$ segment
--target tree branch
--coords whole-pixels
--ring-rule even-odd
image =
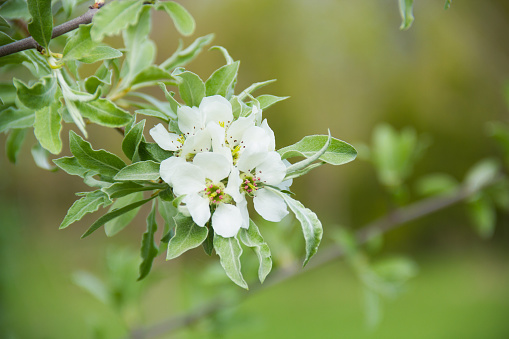
[[[362,245],[379,236],[402,226],[406,223],[449,207],[470,197],[480,191],[501,181],[505,176],[500,175],[473,190],[466,185],[462,185],[452,194],[447,196],[427,198],[405,207],[400,208],[360,228],[355,234],[358,245]],[[190,325],[206,317],[211,315],[225,307],[232,306],[231,304],[226,304],[220,300],[213,300],[209,304],[185,314],[177,316],[145,328],[140,328],[131,332],[130,338],[143,339],[155,338],[167,333],[170,333]],[[314,268],[319,267],[345,255],[345,251],[339,245],[333,245],[318,252],[304,269],[297,262],[281,268],[271,274],[263,285],[256,285],[247,293],[242,296],[245,299],[257,292],[282,282],[306,272]]]
[[[62,24],[54,28],[52,34],[52,38],[54,38],[69,32],[78,28],[80,24],[87,24],[91,22],[93,17],[97,12],[100,8],[90,8],[86,13],[76,18]],[[29,38],[22,39],[0,47],[0,57],[5,56],[29,49],[34,49],[41,50],[42,47],[31,37],[27,37]]]

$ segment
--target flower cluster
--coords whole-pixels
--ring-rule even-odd
[[[264,188],[268,185],[282,190],[290,188],[291,180],[284,181],[287,166],[275,149],[275,137],[266,120],[262,120],[262,110],[254,104],[248,115],[234,119],[232,104],[222,96],[214,95],[203,99],[198,107],[180,106],[177,112],[179,133],[170,132],[160,123],[150,130],[150,134],[154,140],[162,149],[174,152],[173,156],[161,162],[160,169],[160,177],[172,187],[176,197],[182,199],[180,209],[191,217],[196,224],[203,227],[210,221],[215,233],[226,238],[235,236],[240,229],[249,227],[247,197],[252,197],[255,209],[265,220],[277,222],[289,213],[283,199],[272,191]]]

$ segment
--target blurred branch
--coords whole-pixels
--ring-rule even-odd
[[[90,8],[86,13],[76,18],[62,24],[54,28],[52,34],[52,38],[54,38],[69,32],[78,28],[80,24],[87,24],[91,22],[93,17],[97,12],[100,8]],[[5,56],[26,50],[31,49],[36,49],[40,51],[43,48],[31,37],[29,37],[24,39],[16,41],[0,47],[0,57]]]
[[[409,222],[439,211],[458,203],[491,186],[501,181],[505,176],[501,174],[473,190],[465,184],[449,195],[445,196],[427,198],[407,206],[398,209],[362,227],[354,234],[359,245],[364,244],[377,237],[402,226]],[[130,338],[136,339],[145,339],[154,338],[177,330],[193,324],[206,317],[211,315],[225,307],[232,306],[234,304],[218,300],[214,300],[208,304],[184,315],[177,316],[148,327],[132,330]],[[345,255],[345,251],[339,245],[332,245],[327,248],[319,251],[304,269],[297,262],[274,271],[267,279],[263,285],[256,285],[247,293],[243,295],[243,300],[252,295],[269,287],[285,281],[315,268],[326,264]]]

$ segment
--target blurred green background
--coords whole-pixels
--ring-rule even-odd
[[[186,45],[201,34],[216,33],[214,44],[226,47],[234,59],[241,60],[238,92],[254,82],[279,79],[259,92],[292,97],[263,112],[276,134],[277,149],[289,145],[310,134],[326,134],[328,127],[334,137],[356,144],[370,144],[373,128],[384,121],[399,129],[409,125],[433,140],[408,182],[410,191],[420,175],[443,171],[461,181],[469,168],[482,158],[499,155],[495,143],[486,136],[486,122],[507,120],[508,108],[505,94],[509,77],[509,4],[506,0],[454,1],[450,10],[443,10],[443,0],[415,1],[415,23],[409,31],[399,31],[400,19],[396,0],[347,1],[343,0],[298,1],[197,0],[182,3],[196,18],[197,32],[184,40]],[[205,299],[239,290],[237,286],[223,281],[217,257],[208,258],[199,248],[170,263],[159,257],[147,282],[136,283],[137,250],[145,225],[146,209],[128,228],[112,239],[98,232],[85,240],[78,239],[93,219],[89,217],[61,232],[57,228],[75,198],[74,192],[90,189],[75,177],[38,170],[28,153],[35,139],[31,135],[17,165],[9,164],[2,148],[0,158],[0,252],[0,336],[7,338],[114,338],[127,336],[124,321],[132,328],[149,325],[198,306]],[[383,247],[374,254],[372,260],[398,254],[409,256],[419,265],[418,275],[409,281],[399,298],[383,301],[383,318],[377,327],[366,326],[362,286],[346,262],[342,259],[255,294],[235,308],[191,328],[161,337],[178,338],[309,338],[509,338],[509,325],[505,317],[509,310],[508,217],[500,213],[494,237],[482,241],[473,229],[462,204],[416,221],[385,236]],[[292,189],[303,204],[317,213],[324,225],[324,247],[340,224],[353,230],[388,212],[387,194],[378,182],[372,165],[360,159],[341,167],[324,166],[295,181]],[[134,300],[141,293],[141,303],[127,301],[121,316],[72,282],[75,271],[87,271],[107,280],[111,261],[120,260],[127,267],[109,282],[114,286],[128,285],[128,296]],[[151,34],[158,47],[158,61],[165,60],[176,48],[179,37],[166,13],[155,14]],[[93,147],[120,153],[121,135],[108,135],[105,128],[88,126]],[[187,68],[205,78],[224,62],[219,52],[209,50]],[[295,225],[261,225],[278,264],[283,264],[292,254],[278,249],[277,238],[270,235],[274,228],[283,227],[293,236],[300,231]],[[257,271],[247,263],[244,271]],[[296,236],[296,245],[302,247],[302,239]]]

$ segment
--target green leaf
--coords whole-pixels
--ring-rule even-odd
[[[46,170],[53,171],[57,169],[56,167],[51,165],[48,158],[49,158],[49,152],[43,148],[42,147],[39,143],[37,143],[32,147],[31,152],[32,156],[37,166],[41,168]]]
[[[167,123],[169,122],[170,118],[165,114],[159,111],[154,110],[150,109],[140,109],[135,111],[136,114],[140,114],[142,115],[155,117],[160,119]]]
[[[106,223],[130,211],[139,207],[153,199],[158,195],[156,195],[144,200],[138,201],[134,203],[128,205],[121,208],[115,209],[111,211],[104,215],[93,223],[87,231],[83,234],[81,238],[85,238],[91,234],[96,230]]]
[[[327,150],[331,143],[331,138],[330,133],[325,142],[318,151],[303,160],[288,166],[286,170],[287,174],[285,178],[287,178],[291,176],[294,177],[296,172],[299,172],[301,175],[305,173],[307,169],[314,165],[313,163],[321,157]]]
[[[70,149],[72,153],[83,167],[89,169],[97,171],[98,173],[107,177],[114,177],[121,168],[125,167],[125,163],[115,155],[104,150],[93,150],[88,142],[84,140],[73,131],[70,131]]]
[[[9,134],[6,141],[6,154],[10,162],[16,163],[18,154],[20,150],[25,139],[27,129],[12,129]]]
[[[88,168],[85,168],[79,164],[79,163],[75,157],[61,157],[63,158],[54,159],[53,161],[59,168],[63,170],[67,173],[71,175],[75,175],[79,176],[83,178],[85,175],[89,170]]]
[[[470,169],[465,178],[465,183],[470,191],[474,192],[480,189],[491,181],[496,177],[499,172],[501,167],[499,163],[496,159],[491,159],[490,158],[482,160]]]
[[[114,178],[115,180],[124,181],[133,181],[137,180],[154,181],[160,178],[159,170],[160,164],[150,160],[137,162],[125,167],[117,173]]]
[[[446,9],[446,10],[450,8],[452,1],[453,0],[446,0],[445,2],[444,9]]]
[[[7,19],[23,19],[27,22],[30,17],[30,13],[27,6],[27,1],[23,0],[8,0],[2,4],[0,8],[3,17]]]
[[[167,255],[167,260],[176,258],[188,250],[198,247],[207,237],[208,231],[207,227],[201,227],[193,222],[192,218],[183,216],[182,214],[178,214],[173,218],[176,226],[175,235],[169,241]]]
[[[157,110],[164,114],[171,119],[176,119],[177,117],[176,113],[172,111],[172,107],[170,103],[161,101],[153,97],[153,96],[138,92],[129,92],[130,96],[133,96],[141,98],[149,103],[148,105],[140,102],[128,101],[132,106],[137,107],[144,109],[148,109]]]
[[[175,218],[178,213],[178,209],[173,205],[171,201],[167,201],[161,198],[159,201],[158,210],[165,223],[165,228],[161,242],[168,243],[173,236],[174,236],[174,232],[172,230],[176,227]],[[162,194],[161,192],[160,198]]]
[[[292,145],[283,148],[278,151],[282,159],[286,159],[298,156],[309,158],[316,154],[324,145],[327,142],[328,136],[324,135],[314,135],[312,136],[307,136],[298,142]],[[356,157],[357,153],[354,147],[347,143],[338,139],[331,138],[331,142],[324,154],[319,157],[320,160],[333,165],[341,165],[353,161]]]
[[[37,82],[30,87],[25,84],[21,81],[15,78],[13,80],[15,86],[17,90],[17,95],[22,104],[28,108],[36,110],[47,106],[54,101],[55,95],[57,88],[57,84],[53,76],[47,76],[42,78]]]
[[[7,83],[0,83],[0,98],[4,103],[5,104],[14,104],[17,96],[16,92],[16,88],[11,81]]]
[[[27,0],[28,9],[32,17],[32,19],[28,25],[28,29],[31,35],[38,44],[47,49],[52,36],[53,26],[53,18],[51,8],[51,0]]]
[[[97,93],[99,88],[102,90],[102,94],[107,92],[107,87],[108,89],[110,84],[111,86],[112,74],[113,74],[112,70],[110,70],[103,76],[97,75],[91,76],[87,78],[84,80],[84,84],[85,90],[89,93]]]
[[[260,282],[263,283],[266,277],[270,272],[272,268],[272,260],[270,251],[269,247],[262,237],[256,224],[250,219],[249,229],[241,228],[238,234],[240,241],[245,245],[253,249],[257,256],[259,261],[259,267],[258,274]]]
[[[141,255],[142,261],[139,267],[139,274],[138,281],[142,279],[147,276],[151,269],[153,261],[159,252],[158,247],[154,240],[154,236],[157,229],[157,225],[155,217],[155,208],[157,204],[153,203],[152,209],[147,218],[147,228],[146,232],[142,235],[141,251]]]
[[[477,232],[482,238],[487,239],[493,236],[495,230],[496,222],[496,211],[495,207],[493,203],[489,198],[484,195],[478,195],[472,199],[468,203],[469,213],[472,221]]]
[[[41,108],[35,112],[34,133],[41,146],[53,154],[57,154],[61,152],[62,148],[62,142],[60,136],[60,132],[62,128],[61,121],[61,117],[58,111],[62,106],[61,101],[57,99],[48,106]]]
[[[172,152],[161,149],[156,143],[147,143],[142,141],[139,146],[138,152],[141,160],[145,161],[146,160],[152,160],[160,163],[170,157],[174,155]]]
[[[400,13],[402,20],[402,22],[400,28],[402,30],[406,30],[410,28],[414,20],[413,11],[413,0],[399,0],[399,5]]]
[[[236,81],[238,70],[240,63],[241,62],[237,61],[232,64],[226,65],[220,68],[213,73],[205,83],[206,89],[206,96],[219,95],[226,97],[228,100],[227,94],[233,91],[233,86]]]
[[[0,27],[3,27],[10,28],[10,24],[1,16],[0,17]]]
[[[158,2],[157,9],[164,9],[167,13],[172,19],[176,28],[182,35],[186,36],[190,35],[194,32],[195,28],[195,22],[193,18],[187,10],[183,7],[177,3],[172,1],[166,1],[162,2]]]
[[[223,55],[226,61],[226,64],[229,65],[233,63],[234,63],[234,61],[231,57],[228,52],[224,47],[220,46],[213,46],[208,50],[214,50],[216,49],[220,51]]]
[[[108,127],[118,127],[125,126],[132,118],[128,112],[120,108],[111,101],[103,98],[101,98],[92,101],[82,102],[77,101],[73,103],[77,106],[76,107],[81,113],[81,115],[89,119],[93,122]]]
[[[152,190],[163,189],[168,186],[164,185],[158,185],[154,184],[152,185],[146,186],[133,182],[118,182],[102,189],[102,191],[106,193],[111,199],[118,198],[137,192],[146,191]]]
[[[425,196],[430,196],[445,195],[453,193],[457,189],[458,185],[457,180],[453,177],[447,174],[439,173],[434,174],[430,174],[424,177],[419,179],[416,186],[416,190],[420,195]]]
[[[208,45],[214,37],[213,33],[205,36],[197,38],[193,43],[183,50],[181,41],[176,52],[169,58],[159,65],[160,67],[168,71],[172,70],[177,67],[181,67],[184,66],[194,59],[202,50],[204,46]]]
[[[276,103],[284,100],[289,98],[288,96],[284,97],[280,97],[271,95],[261,95],[256,98],[256,100],[260,103],[260,107],[263,111],[264,110]]]
[[[161,89],[165,95],[165,97],[167,100],[170,106],[174,119],[176,119],[177,115],[178,108],[182,106],[178,103],[174,97],[174,92],[168,92],[168,91],[165,84],[160,82],[158,84]]]
[[[276,81],[276,79],[272,79],[267,81],[255,83],[250,86],[239,94],[238,97],[239,100],[242,101],[247,97],[253,92],[263,87]]]
[[[143,1],[137,0],[126,0],[122,1],[112,1],[101,8],[93,17],[92,26],[90,33],[93,40],[99,42],[106,36],[116,35],[129,26],[137,23],[140,14],[143,7]]]
[[[131,87],[138,88],[142,85],[151,85],[156,82],[160,82],[161,81],[174,83],[176,85],[175,79],[174,79],[169,72],[155,65],[151,65],[144,69],[136,75],[136,76],[131,82]]]
[[[35,114],[33,111],[25,109],[17,109],[13,107],[8,107],[8,108],[0,112],[0,132],[11,129],[25,128],[32,127],[34,123],[35,119]]]
[[[72,279],[75,284],[83,289],[88,292],[97,299],[105,304],[109,304],[111,293],[108,288],[103,281],[96,276],[88,272],[84,271],[77,271],[72,275]]]
[[[215,233],[213,242],[214,248],[216,252],[220,257],[220,262],[228,277],[235,283],[239,286],[247,290],[248,286],[243,277],[241,271],[241,266],[240,257],[242,253],[242,249],[237,238],[234,237],[224,238],[216,234]]]
[[[198,75],[188,71],[185,71],[177,75],[171,74],[180,80],[178,85],[180,96],[185,103],[189,106],[194,106],[198,107],[206,93],[205,85]]]
[[[304,266],[308,263],[309,259],[316,253],[323,234],[322,225],[315,213],[302,205],[302,203],[279,191],[266,186],[265,188],[275,193],[284,199],[285,202],[295,215],[301,224],[306,244],[306,256],[303,265]]]
[[[122,56],[122,53],[108,46],[99,46],[97,42],[93,41],[90,34],[92,24],[80,25],[76,32],[67,42],[64,48],[63,55],[63,61],[77,60],[86,63],[92,63],[100,60],[116,58]]]
[[[143,120],[133,126],[125,136],[122,143],[122,149],[124,153],[127,157],[133,161],[138,154],[138,149],[141,142],[143,138],[143,132],[145,125],[146,120]]]
[[[119,216],[105,223],[104,227],[106,235],[110,238],[122,230],[135,218],[139,211],[140,207],[139,206],[123,213]],[[135,192],[137,193],[130,194],[117,199],[110,208],[109,212],[115,211],[140,201],[143,199],[143,192]]]
[[[95,191],[86,193],[83,197],[76,201],[74,203],[69,209],[66,215],[59,228],[62,229],[67,227],[71,224],[82,219],[84,215],[97,211],[100,206],[111,203],[111,202],[106,194],[100,190]]]
[[[113,59],[121,57],[123,55],[120,51],[109,46],[97,46],[81,57],[78,61],[90,64],[99,61],[107,59]]]

